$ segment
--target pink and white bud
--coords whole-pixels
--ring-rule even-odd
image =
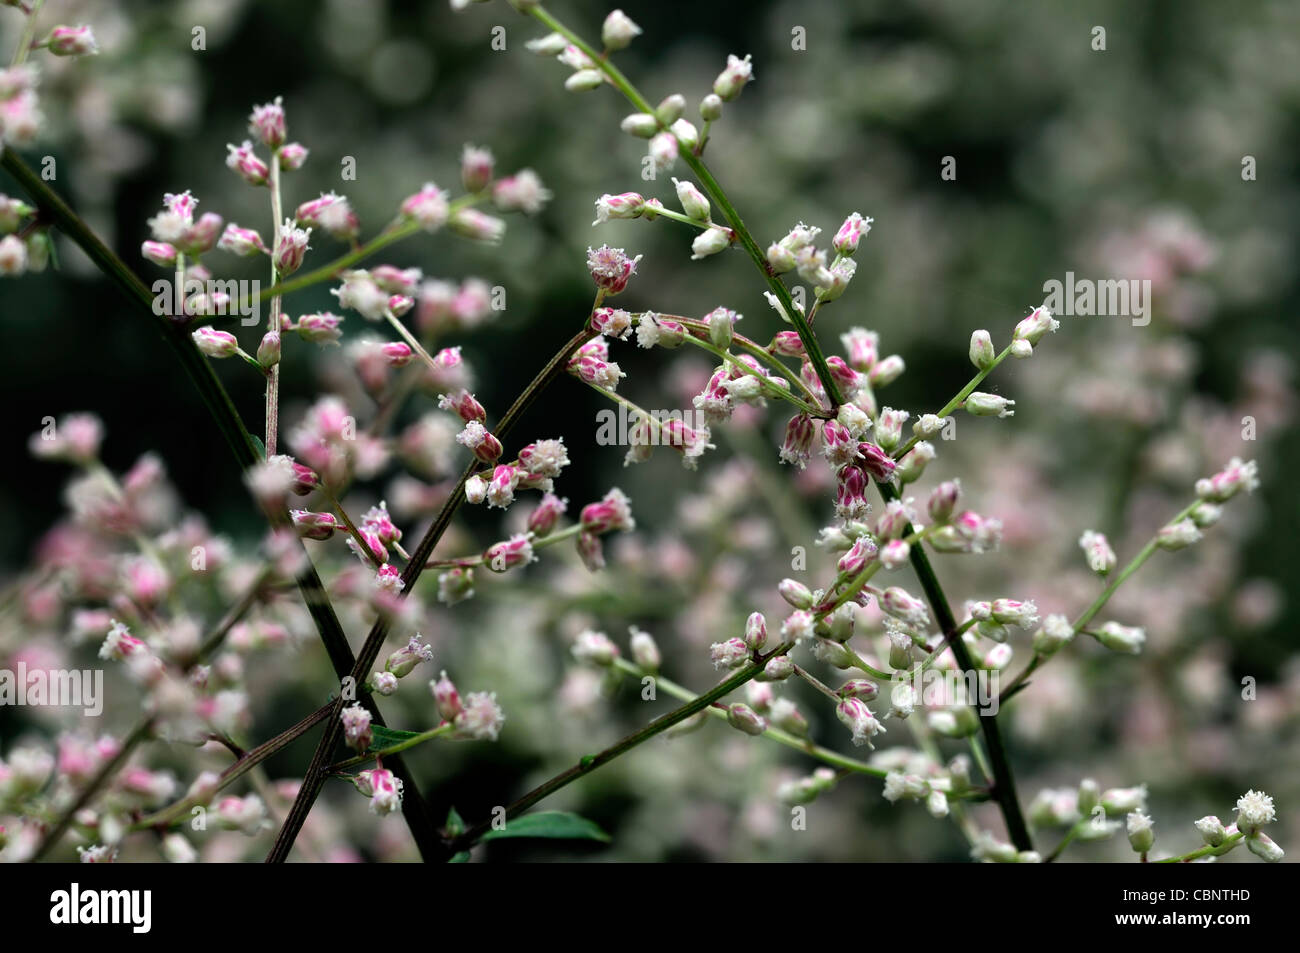
[[[503,449],[499,440],[493,435],[477,419],[467,422],[466,426],[456,437],[456,441],[470,450],[479,461],[486,463],[494,463],[501,456]]]
[[[332,513],[316,512],[298,509],[290,511],[291,518],[295,527],[303,538],[318,540],[325,540],[331,538],[335,531],[341,528],[338,520]]]
[[[713,85],[713,93],[725,102],[736,98],[746,83],[752,80],[752,69],[751,56],[747,54],[743,60],[733,55],[729,55],[726,68],[716,78]]]
[[[646,199],[640,194],[633,191],[619,194],[605,194],[595,201],[596,219],[592,224],[597,225],[613,219],[632,219],[641,216],[645,209]]]
[[[145,241],[142,245],[141,254],[147,260],[162,267],[173,267],[176,263],[178,252],[175,246],[169,243],[154,241]],[[12,238],[23,259],[22,264],[0,264],[0,273],[9,274],[21,273],[25,267],[25,247],[13,236],[6,236],[6,240]]]
[[[449,214],[449,205],[445,192],[431,183],[425,183],[419,191],[404,199],[399,208],[400,216],[417,224],[426,231],[435,231],[447,222]]]
[[[1140,627],[1128,627],[1112,621],[1104,624],[1097,632],[1097,638],[1100,643],[1113,651],[1135,655],[1140,653],[1145,641],[1145,630]]]
[[[431,661],[433,657],[433,650],[429,644],[421,642],[418,633],[409,640],[407,645],[391,654],[386,661],[384,670],[400,679],[406,676],[422,661]]]
[[[284,277],[298,270],[308,249],[308,242],[312,229],[300,229],[294,226],[293,220],[286,218],[273,257],[273,261],[279,276]]]
[[[440,409],[449,410],[455,413],[466,423],[474,422],[485,423],[487,416],[485,408],[467,391],[463,390],[456,393],[439,395],[438,405]]]
[[[635,273],[637,264],[642,256],[630,258],[620,249],[615,249],[603,244],[600,249],[588,249],[587,261],[588,269],[597,288],[602,290],[607,296],[618,294],[625,289],[630,279]]]
[[[1257,463],[1253,460],[1244,462],[1239,457],[1233,457],[1224,469],[1212,477],[1198,480],[1195,486],[1196,493],[1201,500],[1213,503],[1224,503],[1243,489],[1249,494],[1259,487]]]
[[[570,652],[577,661],[598,667],[611,667],[621,654],[618,647],[603,633],[585,630],[576,637]]]
[[[866,496],[870,481],[864,468],[852,464],[841,469],[838,476],[836,503],[836,514],[843,520],[860,520],[870,511],[870,505]]]
[[[1174,551],[1185,548],[1199,541],[1203,534],[1192,520],[1184,518],[1175,523],[1162,527],[1156,535],[1157,546],[1168,551]]]
[[[369,749],[373,741],[373,734],[371,724],[371,714],[358,703],[344,709],[341,715],[346,745],[363,754]]]
[[[798,469],[803,469],[810,456],[817,429],[811,417],[801,412],[790,419],[787,425],[783,444],[780,451],[781,462],[794,464]]]
[[[192,332],[191,337],[198,349],[210,358],[226,358],[234,356],[238,353],[238,342],[234,335],[228,332],[220,331],[210,326],[204,326]]]
[[[661,663],[661,654],[656,642],[650,634],[633,626],[630,630],[631,635],[630,646],[633,659],[639,668],[647,672],[657,672]]]
[[[302,316],[292,328],[303,340],[313,342],[325,344],[337,344],[342,335],[339,326],[343,318],[327,312]]]
[[[257,136],[263,144],[274,150],[283,145],[286,139],[286,119],[281,97],[277,97],[274,102],[254,107],[249,120],[249,132]]]
[[[459,693],[455,685],[443,670],[438,679],[429,683],[439,716],[445,721],[453,721],[463,709]]]
[[[284,171],[296,171],[304,165],[310,151],[300,143],[294,142],[285,144],[278,150],[277,155],[280,167]]]
[[[765,719],[759,715],[747,705],[742,703],[734,703],[727,708],[727,722],[733,727],[749,735],[762,735],[767,729],[768,725]]]
[[[452,737],[458,740],[497,740],[506,717],[496,700],[495,693],[475,692],[466,696],[462,709],[454,719],[455,732]]]
[[[1030,315],[1020,321],[1015,328],[1013,340],[1026,340],[1032,345],[1038,344],[1041,338],[1047,333],[1056,331],[1059,327],[1059,321],[1055,320],[1048,309],[1040,306],[1032,311]]]
[[[851,732],[854,745],[872,747],[871,739],[886,731],[867,706],[866,702],[858,696],[850,696],[845,698],[837,705],[836,716]]]
[[[240,175],[248,184],[256,186],[266,185],[270,171],[266,163],[254,154],[251,141],[245,140],[238,148],[232,144],[227,145],[229,152],[226,162],[228,168]]]
[[[910,545],[905,540],[895,539],[886,543],[879,551],[879,558],[882,565],[888,570],[894,570],[907,564],[910,556]]]
[[[880,388],[886,386],[896,380],[905,370],[905,363],[900,355],[891,355],[875,363],[868,375],[868,381],[873,388]]]
[[[567,508],[567,500],[559,497],[552,493],[546,493],[537,507],[533,510],[528,519],[527,528],[536,538],[541,538],[550,534]]]
[[[484,564],[494,572],[502,573],[510,569],[536,561],[530,537],[526,534],[516,534],[508,539],[491,545],[483,554]]]
[[[54,27],[43,44],[52,55],[63,56],[91,55],[99,52],[90,26],[60,26]]]
[[[855,253],[862,237],[869,232],[873,221],[871,218],[865,218],[855,211],[849,215],[841,225],[834,238],[832,244],[839,255],[850,256]]]
[[[490,150],[466,144],[463,149],[461,161],[461,181],[467,193],[474,194],[485,190],[493,179],[495,160]]]
[[[585,531],[597,534],[620,530],[630,530],[635,528],[635,521],[630,510],[630,500],[621,490],[614,488],[609,491],[602,500],[583,507],[579,519]]]
[[[453,232],[467,238],[490,244],[497,244],[502,240],[507,226],[503,220],[472,208],[462,208],[455,211],[450,218],[449,226]]]
[[[996,361],[996,353],[989,332],[985,330],[976,330],[972,335],[970,340],[969,355],[971,362],[978,370],[987,371],[993,367]]]
[[[218,249],[243,257],[259,253],[266,253],[267,249],[259,233],[253,229],[243,228],[231,222],[226,227],[217,244]]]
[[[1079,541],[1090,569],[1094,572],[1105,577],[1117,565],[1117,557],[1106,536],[1091,529],[1083,533]]]

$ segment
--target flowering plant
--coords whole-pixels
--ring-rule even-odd
[[[16,154],[41,128],[31,51],[63,56],[97,52],[89,27],[59,27],[37,40],[38,3],[27,9],[15,64],[2,75],[4,164],[28,198],[0,200],[0,273],[43,270],[52,229],[62,230],[162,333],[203,398],[269,528],[257,547],[237,548],[184,506],[152,453],[119,475],[102,462],[103,425],[91,412],[48,417],[29,443],[36,457],[73,466],[67,517],[43,539],[34,565],[11,585],[0,652],[50,685],[75,657],[97,657],[110,671],[113,707],[140,711],[127,731],[94,735],[83,718],[54,719],[0,761],[0,858],[38,861],[75,848],[81,860],[238,858],[264,848],[268,858],[354,859],[364,847],[389,857],[412,845],[424,860],[464,859],[482,842],[509,837],[608,838],[579,813],[532,809],[655,739],[679,739],[716,719],[744,744],[790,748],[750,803],[755,830],[807,830],[809,810],[852,792],[952,822],[974,860],[1052,862],[1076,842],[1127,839],[1137,857],[1179,862],[1224,856],[1239,846],[1268,861],[1283,855],[1264,828],[1277,818],[1272,797],[1251,788],[1236,800],[1235,812],[1165,829],[1160,850],[1142,777],[1104,785],[1082,774],[1023,799],[1005,721],[1076,654],[1110,673],[1159,641],[1119,592],[1147,563],[1208,542],[1259,485],[1258,464],[1231,452],[1186,487],[1183,503],[1121,540],[1091,524],[1068,528],[1077,568],[1093,580],[1061,592],[997,563],[958,605],[940,578],[946,565],[996,560],[1005,541],[1025,537],[1031,511],[1000,513],[977,466],[964,486],[940,452],[959,425],[986,434],[1016,425],[1017,401],[998,392],[1007,367],[1062,346],[1062,317],[1046,304],[969,336],[970,381],[913,413],[884,402],[907,365],[850,311],[855,274],[872,247],[874,219],[854,210],[825,225],[749,228],[705,159],[716,125],[755,77],[753,58],[730,55],[693,111],[680,92],[653,104],[616,63],[643,30],[616,9],[593,45],[534,0],[509,0],[539,31],[526,48],[568,70],[566,90],[620,95],[629,107],[620,132],[647,142],[641,190],[594,195],[595,228],[687,228],[692,270],[746,258],[767,306],[725,301],[698,317],[616,304],[661,293],[643,286],[647,259],[598,236],[585,255],[593,295],[558,322],[569,335],[501,413],[475,395],[494,358],[473,361],[463,346],[498,316],[497,289],[482,278],[436,279],[378,258],[403,241],[502,243],[509,215],[537,216],[554,196],[531,167],[501,175],[489,148],[464,146],[457,194],[428,182],[391,196],[392,217],[373,234],[344,194],[299,195],[293,177],[312,159],[280,97],[255,107],[224,157],[233,188],[253,190],[269,213],[269,229],[234,223],[189,192],[169,192],[139,235],[147,285]],[[563,633],[574,668],[560,680],[560,707],[579,725],[627,682],[649,703],[661,692],[682,703],[480,816],[438,811],[414,767],[434,743],[500,744],[531,731],[492,682],[462,695],[454,642],[475,636],[454,621],[481,600],[507,606],[509,636]],[[702,494],[662,530],[637,521],[632,493],[611,485],[576,507],[562,494],[574,468],[590,474],[607,444],[623,445],[623,465],[647,464],[666,446]],[[280,689],[285,657],[323,645],[333,674],[313,684],[322,704],[256,745],[252,713]],[[547,389],[581,385],[609,404],[591,445],[579,446],[526,415]],[[336,347],[347,364],[300,413],[281,415],[282,373]],[[667,412],[627,393],[638,350],[688,369],[649,400],[690,404]],[[321,729],[301,779],[274,779],[265,762]],[[685,603],[677,616],[636,605],[636,579],[673,583]],[[487,669],[513,686],[531,665],[528,649],[508,644]],[[240,416],[227,386],[252,374],[262,393],[260,421]],[[761,496],[791,547],[786,553],[742,509]],[[664,669],[696,674],[705,660],[720,674],[701,692],[669,678]],[[569,598],[593,574],[614,576],[605,601]],[[1175,270],[1198,267],[1192,236],[1164,249]],[[410,840],[381,837],[369,816],[402,815]],[[268,284],[226,278],[236,258],[256,260]],[[328,284],[334,310],[300,309],[301,293]],[[483,547],[456,518],[470,507],[493,534]],[[332,780],[348,787],[341,816],[318,800]],[[682,636],[670,651],[646,627],[652,617]],[[390,727],[380,710],[401,701],[404,728]],[[23,632],[56,636],[57,653]],[[762,586],[742,580],[747,555]]]

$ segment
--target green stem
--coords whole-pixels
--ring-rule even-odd
[[[993,781],[992,793],[999,806],[1010,838],[1019,851],[1033,850],[1032,843],[1016,792],[1014,778],[995,714],[976,706],[979,722],[987,745]],[[962,672],[978,672],[963,638],[957,635],[958,626],[943,590],[922,545],[913,545],[910,551],[910,560],[935,615],[938,624]],[[898,493],[891,484],[877,482],[877,486],[885,502],[898,499]],[[915,531],[909,524],[903,531],[909,535]]]
[[[1218,847],[1207,845],[1182,855],[1155,861],[1153,863],[1187,863],[1206,856],[1220,856],[1228,852],[1235,847],[1237,843],[1245,837],[1244,832],[1238,832],[1228,836]]]
[[[698,179],[703,190],[720,210],[742,246],[763,275],[766,282],[797,330],[809,359],[830,401],[832,410],[842,403],[839,390],[831,375],[818,341],[804,316],[796,309],[786,286],[772,271],[763,252],[746,227],[736,209],[702,160],[688,150],[679,150],[680,155]],[[655,109],[608,57],[604,57],[589,44],[539,5],[527,10],[533,17],[553,31],[558,33],[585,53],[606,76],[614,87],[638,110],[653,116]]]
[[[377,751],[371,751],[334,764],[330,769],[330,773],[337,773],[351,767],[374,760],[391,756],[447,734],[455,727],[450,723],[444,723],[434,728]]]
[[[26,13],[27,18],[11,63],[12,66],[18,66],[25,62],[33,46],[37,24],[37,19],[45,0],[33,0],[30,11]]]
[[[329,758],[342,733],[341,721],[336,714],[326,727],[297,796],[266,859],[269,864],[284,862],[311,808],[322,789],[329,770]],[[471,460],[461,475],[448,498],[413,552],[402,574],[403,593],[410,593],[464,498],[466,481],[478,470],[478,460]],[[545,387],[561,373],[574,352],[598,333],[594,329],[585,327],[571,337],[523,390],[493,431],[499,439],[507,433]],[[352,674],[358,685],[364,685],[364,678],[377,657],[389,628],[390,620],[382,615],[372,627],[352,667]],[[445,860],[447,845],[439,843],[435,855]],[[343,701],[340,697],[335,707],[341,711]],[[369,701],[369,693],[363,691],[362,698]],[[422,853],[427,861],[431,855]]]
[[[767,738],[841,769],[884,779],[888,772],[861,761],[844,756],[777,728],[769,727],[759,736]],[[695,693],[661,675],[648,672],[623,659],[616,659],[614,665],[623,673],[635,678],[650,676],[654,678],[656,686],[681,701],[690,701],[696,698]],[[726,711],[711,705],[707,710],[714,717],[726,720]],[[838,696],[832,696],[838,702]]]
[[[793,645],[788,643],[777,647],[773,652],[759,658],[742,668],[710,691],[695,697],[680,707],[658,718],[595,755],[582,758],[576,765],[546,781],[508,806],[505,811],[506,819],[513,818],[552,794],[684,720],[709,707],[759,674],[768,658],[788,651]],[[492,820],[479,823],[452,840],[448,848],[453,852],[467,849],[492,827]]]
[[[1009,356],[1012,347],[1008,346],[1001,352],[997,356],[989,368],[976,374],[955,397],[946,404],[935,416],[943,418],[954,412],[970,395],[985,378]],[[909,440],[893,453],[894,459],[901,460],[915,445],[921,439],[914,434]]]
[[[263,369],[266,379],[265,404],[265,434],[264,445],[268,459],[276,454],[279,428],[279,396],[280,362],[278,361],[268,369]],[[271,254],[271,282],[273,288],[280,278],[276,258],[282,234],[282,206],[279,149],[274,149],[271,154],[270,181],[271,208],[273,219]],[[281,294],[271,295],[268,324],[268,332],[280,332]]]

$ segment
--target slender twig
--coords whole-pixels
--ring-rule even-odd
[[[215,791],[223,790],[253,768],[304,734],[329,715],[333,707],[333,701],[322,706],[296,724],[248,752],[237,753],[237,760],[221,773]],[[132,825],[132,830],[142,830],[154,827],[165,827],[194,807],[206,803],[202,798],[188,796],[174,803],[140,819]]]
[[[830,400],[832,409],[842,403],[839,390],[831,375],[820,345],[803,315],[795,306],[786,285],[774,274],[763,252],[744,224],[737,211],[700,157],[683,148],[679,154],[699,180],[703,190],[718,207],[736,236],[736,240],[751,258],[797,331],[810,361]],[[560,34],[586,54],[619,92],[639,111],[655,117],[655,109],[650,103],[612,62],[538,4],[526,11],[549,29]]]
[[[319,795],[329,771],[329,759],[342,733],[341,718],[335,717],[329,721],[292,807],[266,859],[268,863],[284,862],[315,800]],[[402,574],[403,593],[409,593],[428,563],[433,550],[446,531],[465,494],[465,484],[478,468],[478,461],[471,461],[462,473],[448,498],[413,552]],[[585,343],[595,337],[597,332],[589,327],[585,327],[568,340],[521,393],[494,429],[495,435],[501,438],[509,430],[545,387],[562,372],[571,355]],[[377,657],[389,629],[389,619],[382,615],[372,628],[356,659],[352,674],[359,685],[363,685],[365,675]],[[342,711],[342,698],[336,704],[336,711]],[[370,694],[363,690],[363,699]]]
[[[246,469],[260,461],[260,453],[207,359],[198,350],[187,332],[187,323],[174,320],[154,310],[154,298],[148,287],[16,153],[6,147],[0,155],[0,166],[13,176],[38,208],[84,252],[99,269],[147,314],[151,315],[179,365],[194,384],[241,468]],[[354,661],[350,646],[319,577],[309,559],[304,559],[304,567],[295,580],[337,675],[341,678],[350,673]],[[423,857],[431,854],[437,843],[436,827],[422,797],[400,758],[395,758],[389,766],[405,785],[403,813]],[[267,514],[274,526],[289,526],[288,514],[282,509]],[[364,703],[377,724],[384,724],[373,700],[366,696]]]
[[[658,718],[595,755],[582,757],[577,764],[544,782],[506,807],[504,816],[506,820],[517,816],[552,794],[684,720],[709,707],[759,674],[769,658],[789,650],[792,644],[782,644],[767,655],[758,658],[709,691],[696,697],[680,707]],[[451,841],[448,848],[454,853],[469,848],[492,827],[493,820],[489,819],[475,825]]]

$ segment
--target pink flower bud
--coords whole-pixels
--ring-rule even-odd
[[[767,722],[747,705],[740,703],[735,703],[728,707],[727,720],[730,725],[749,735],[761,735],[766,731],[768,726]]]
[[[858,447],[862,458],[859,465],[867,471],[873,479],[882,482],[891,482],[894,477],[897,465],[895,461],[876,444],[867,442],[861,442]]]
[[[788,656],[782,655],[769,659],[764,668],[763,677],[770,681],[783,681],[794,674],[794,664]]]
[[[631,219],[640,216],[645,208],[645,198],[640,194],[633,191],[619,194],[605,194],[595,201],[596,217],[593,226],[604,223],[612,219]]]
[[[715,668],[737,668],[743,665],[749,660],[750,650],[743,639],[733,638],[721,642],[712,644],[710,652],[712,662]]]
[[[852,732],[852,740],[855,745],[872,747],[871,740],[876,734],[884,733],[885,729],[874,716],[863,699],[856,696],[850,696],[843,699],[836,708],[837,718]]]
[[[576,550],[586,569],[591,572],[597,572],[604,569],[606,565],[602,542],[600,537],[591,532],[584,531],[579,533],[576,540]]]
[[[59,56],[85,55],[98,53],[99,51],[90,27],[85,25],[73,27],[69,26],[56,26],[51,32],[44,44],[52,54]]]
[[[286,136],[286,120],[281,97],[277,97],[274,102],[254,107],[249,120],[249,132],[257,136],[263,144],[274,150],[284,144]]]
[[[466,192],[473,194],[483,191],[492,181],[494,170],[494,157],[488,149],[476,147],[468,144],[463,148],[461,163],[461,179]]]
[[[863,518],[870,509],[866,496],[869,481],[866,472],[860,466],[852,465],[841,469],[838,478],[836,505],[836,513],[843,520],[858,520]]]
[[[269,331],[263,337],[258,347],[256,356],[259,364],[265,368],[269,368],[279,363],[281,359],[281,335],[279,331]]]
[[[901,588],[891,587],[883,592],[878,600],[881,610],[909,625],[923,627],[928,624],[929,618],[924,602],[912,596]]]
[[[927,507],[929,514],[936,524],[946,523],[951,517],[960,498],[960,488],[959,481],[946,481],[933,490],[928,500]]]
[[[746,646],[753,651],[761,651],[767,640],[767,627],[766,620],[763,614],[759,612],[754,612],[747,618],[744,641]]]
[[[600,249],[588,249],[587,264],[594,283],[608,295],[618,294],[626,288],[629,280],[635,273],[637,264],[642,256],[631,258],[625,255],[622,249],[615,249],[603,244]]]
[[[192,339],[201,352],[212,358],[226,358],[234,356],[238,350],[238,342],[234,335],[228,332],[220,331],[210,326],[204,326],[192,332]]]
[[[431,661],[433,657],[433,650],[429,644],[421,642],[418,634],[410,638],[407,645],[391,654],[386,661],[385,670],[400,679],[406,676],[422,661]]]
[[[449,678],[446,672],[442,671],[438,679],[430,683],[431,689],[439,716],[445,721],[453,721],[462,710],[462,705],[459,693],[455,685]]]
[[[1040,306],[1032,311],[1030,315],[1020,321],[1017,325],[1013,336],[1015,340],[1026,340],[1032,345],[1036,345],[1046,333],[1053,332],[1059,327],[1059,322],[1055,320],[1048,309]]]
[[[301,168],[309,154],[309,150],[301,144],[295,142],[286,144],[280,148],[277,154],[282,171],[295,171]]]
[[[267,184],[269,169],[267,165],[253,153],[253,147],[251,141],[246,140],[238,147],[231,144],[226,145],[229,151],[226,163],[229,168],[237,173],[250,185],[259,186]]]
[[[501,573],[515,567],[525,565],[536,560],[529,536],[525,534],[516,534],[508,539],[494,544],[487,549],[483,556],[485,565],[492,571]]]
[[[621,490],[614,488],[609,491],[601,501],[589,504],[580,511],[579,521],[587,532],[598,534],[619,530],[630,530],[636,527],[630,508],[630,501]]]
[[[456,437],[457,442],[471,450],[477,459],[485,463],[493,463],[501,456],[503,449],[499,440],[493,435],[477,420],[468,421],[466,426]]]
[[[865,218],[855,211],[847,217],[835,235],[832,244],[836,251],[843,256],[852,256],[856,251],[862,236],[869,232],[873,221],[871,218]]]
[[[320,343],[336,343],[342,336],[339,326],[343,318],[327,312],[301,316],[293,328],[304,340]]]
[[[813,605],[813,595],[807,586],[791,578],[785,578],[778,584],[778,591],[788,604],[797,609],[810,609]]]
[[[380,351],[388,366],[396,368],[406,366],[413,358],[414,354],[409,345],[402,342],[387,342],[380,346]]]
[[[530,215],[536,215],[553,196],[552,192],[544,186],[540,178],[534,170],[526,168],[495,183],[492,190],[493,201],[497,208],[504,211],[515,211]]]
[[[713,93],[724,101],[730,101],[738,96],[743,86],[752,79],[752,69],[751,58],[748,54],[743,60],[733,55],[729,55],[726,68],[718,75],[713,85]]]
[[[449,226],[455,233],[471,239],[493,244],[500,242],[505,232],[506,226],[502,220],[472,208],[457,209],[450,219]]]
[[[1195,486],[1196,493],[1201,500],[1217,503],[1225,502],[1243,489],[1249,494],[1259,487],[1257,463],[1253,461],[1243,462],[1239,457],[1233,457],[1224,469],[1210,478],[1198,480]]]
[[[1105,576],[1114,568],[1117,562],[1117,558],[1105,535],[1090,530],[1084,532],[1079,541],[1079,545],[1083,550],[1090,569],[1100,575]]]
[[[284,277],[299,269],[308,248],[308,241],[312,232],[312,228],[302,229],[296,228],[291,219],[286,219],[273,255],[273,259],[278,275]]]
[[[892,355],[879,361],[874,365],[869,373],[868,378],[870,385],[875,388],[884,387],[898,378],[905,371],[905,363],[899,355]]]
[[[486,421],[486,410],[468,391],[462,390],[455,394],[449,395],[440,395],[438,405],[441,409],[449,410],[458,414],[465,423],[475,421],[482,423]]]
[[[878,552],[877,544],[868,535],[861,535],[855,540],[852,546],[838,561],[837,568],[839,572],[851,576],[855,576],[862,572],[876,557]]]
[[[302,537],[317,540],[329,539],[339,527],[338,521],[332,513],[318,512],[303,510],[291,510],[290,514],[294,525]]]
[[[354,704],[342,710],[341,716],[345,740],[348,746],[359,752],[363,753],[369,749],[373,741],[370,713],[359,704]]]
[[[431,183],[426,183],[419,191],[403,200],[400,207],[400,216],[416,223],[426,231],[434,231],[446,223],[449,213],[449,206],[445,193]]]
[[[527,529],[538,538],[545,537],[552,532],[559,519],[564,513],[567,507],[567,500],[561,498],[552,493],[546,493],[539,504],[528,517]]]
[[[267,249],[259,233],[253,229],[242,228],[233,223],[229,223],[216,245],[219,249],[236,255],[246,257],[260,252],[265,253]]]
[[[173,267],[176,263],[178,251],[173,245],[164,242],[146,241],[142,245],[142,256],[147,260],[162,267]]]
[[[466,567],[457,567],[439,575],[438,601],[450,606],[469,598],[474,594],[474,577],[472,568]]]
[[[780,458],[782,462],[794,464],[798,469],[803,469],[811,454],[812,445],[816,434],[816,427],[811,417],[801,412],[790,419],[787,425],[783,444],[780,451]]]

